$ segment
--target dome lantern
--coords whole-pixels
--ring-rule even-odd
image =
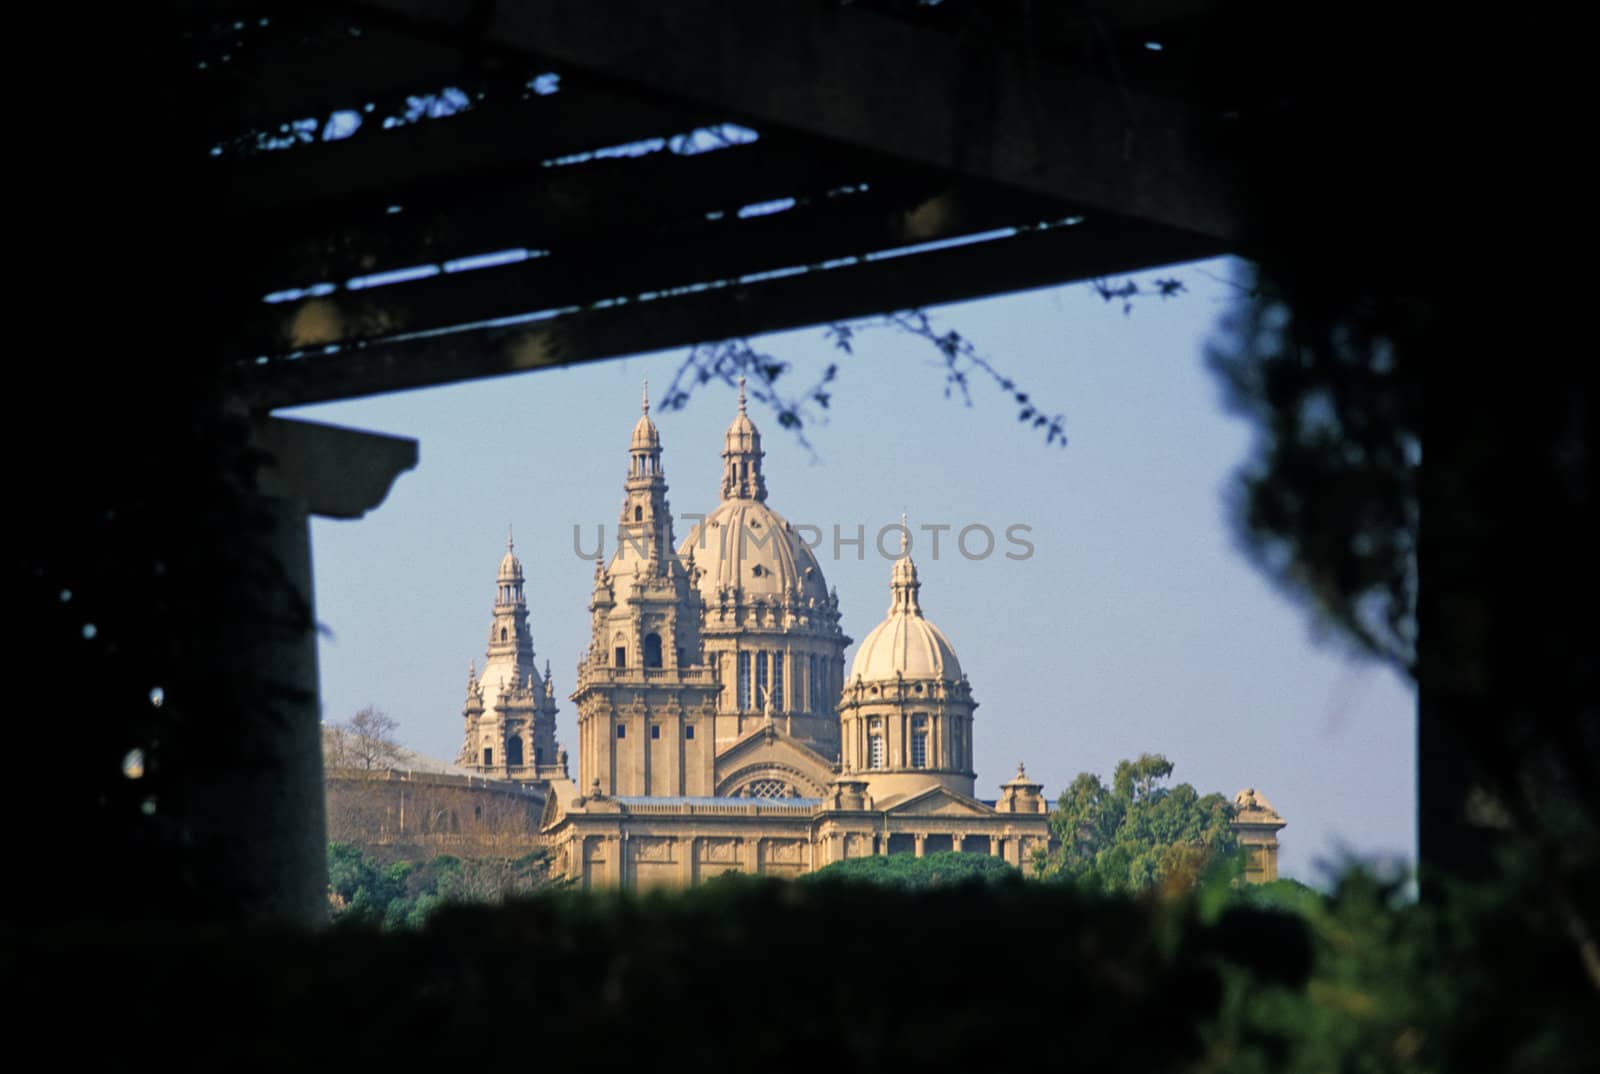
[[[738,413],[725,434],[723,456],[725,463],[722,490],[722,499],[741,499],[765,501],[767,493],[761,470],[761,460],[764,456],[758,431],[746,412],[745,377],[739,377]]]

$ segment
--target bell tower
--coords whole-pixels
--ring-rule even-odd
[[[578,705],[580,790],[625,796],[713,794],[716,697],[719,688],[716,672],[704,663],[701,636],[703,605],[689,566],[676,552],[659,433],[650,417],[647,393],[632,435],[615,551],[606,568],[597,567],[591,602],[591,644],[581,660],[572,700]]]
[[[507,550],[499,566],[483,673],[469,672],[466,701],[463,708],[465,731],[458,763],[489,776],[528,781],[546,780],[557,771],[555,731],[556,706],[548,679],[539,675],[535,662],[525,590],[525,575],[508,529]]]

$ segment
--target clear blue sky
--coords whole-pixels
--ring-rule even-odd
[[[1272,588],[1239,553],[1227,521],[1224,494],[1253,430],[1221,409],[1218,384],[1202,363],[1202,347],[1230,299],[1225,261],[1136,276],[1180,275],[1190,292],[1170,301],[1142,299],[1128,317],[1080,284],[934,309],[936,324],[962,332],[1049,411],[1063,411],[1070,443],[1064,451],[1016,421],[1017,407],[991,384],[975,380],[972,407],[945,398],[942,366],[928,343],[881,329],[860,335],[854,357],[840,357],[815,328],[757,341],[796,367],[791,375],[808,384],[830,360],[842,363],[827,423],[809,429],[816,459],[760,410],[770,504],[796,524],[811,523],[827,534],[817,555],[841,599],[845,631],[858,641],[883,617],[890,566],[872,547],[872,535],[907,511],[912,525],[951,524],[935,561],[923,535],[915,547],[925,612],[952,640],[980,703],[974,734],[980,796],[993,797],[1020,759],[1053,797],[1080,770],[1108,775],[1118,759],[1160,751],[1202,792],[1257,786],[1287,818],[1280,864],[1286,874],[1317,883],[1320,861],[1347,853],[1415,861],[1415,691],[1409,682],[1315,640],[1306,613]],[[397,719],[404,744],[447,760],[459,749],[468,660],[482,660],[507,524],[513,525],[526,572],[536,654],[553,666],[562,742],[576,742],[574,709],[566,699],[586,636],[593,564],[574,554],[574,525],[592,550],[595,525],[615,523],[642,376],[663,391],[684,356],[672,351],[295,411],[295,416],[418,438],[421,460],[377,510],[358,522],[313,522],[325,718],[335,722],[372,703]],[[674,513],[709,511],[717,503],[722,433],[735,411],[732,392],[715,383],[698,391],[684,411],[657,414]],[[999,538],[994,555],[969,561],[951,546],[954,533],[971,524],[987,525]],[[1032,557],[1007,560],[1006,526],[1031,526]],[[835,524],[848,536],[864,525],[868,547],[832,555]]]

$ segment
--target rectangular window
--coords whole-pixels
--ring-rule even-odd
[[[885,748],[883,736],[875,734],[869,737],[870,752],[869,757],[869,768],[874,769],[883,769],[885,765]]]
[[[755,698],[759,709],[765,710],[768,698],[768,667],[767,654],[762,652],[754,653],[756,681],[756,689]]]
[[[483,750],[483,764],[490,767],[493,763],[493,752],[492,748],[486,747]]]
[[[913,717],[912,724],[911,749],[911,766],[915,768],[927,768],[927,741],[928,737],[926,717]]]
[[[651,727],[651,736],[652,740],[659,740],[661,736],[661,729],[659,724],[653,724]]]
[[[737,691],[736,706],[739,711],[748,711],[750,707],[750,652],[739,652],[737,656]]]
[[[772,672],[772,688],[773,706],[775,710],[781,711],[786,708],[784,693],[784,653],[778,652],[771,654]]]
[[[626,738],[626,727],[622,724],[616,724],[616,738],[620,740]]]
[[[825,710],[821,702],[821,685],[819,679],[819,658],[815,653],[808,656],[808,709],[814,713],[820,713]]]
[[[692,741],[695,737],[695,727],[692,725],[685,725],[685,738]]]
[[[619,646],[615,648],[615,655],[614,666],[618,668],[626,668],[626,651],[625,647]]]

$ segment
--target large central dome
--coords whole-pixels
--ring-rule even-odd
[[[791,595],[802,608],[812,601],[826,602],[829,591],[816,558],[785,518],[766,505],[767,493],[761,465],[763,454],[760,434],[747,413],[743,378],[739,382],[738,413],[724,436],[722,498],[718,507],[693,528],[677,552],[682,559],[692,557],[699,570],[699,589],[708,607],[744,600],[765,600],[786,603]]]
[[[698,585],[707,606],[715,606],[722,598],[733,599],[737,590],[747,599],[762,597],[781,601],[791,594],[803,605],[810,599],[825,601],[829,594],[816,557],[784,518],[760,500],[724,500],[711,514],[693,528],[677,552],[686,562],[691,556],[699,569]]]

